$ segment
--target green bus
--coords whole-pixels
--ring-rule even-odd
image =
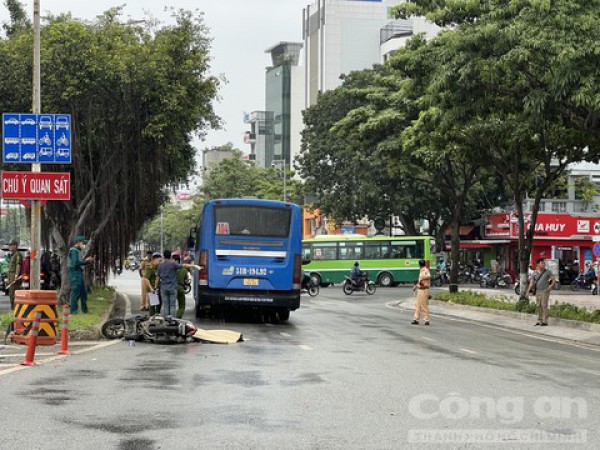
[[[311,261],[304,266],[304,270],[309,273],[314,283],[318,285],[325,285],[342,283],[349,274],[354,262],[359,260],[361,270],[368,272],[369,280],[374,280],[381,286],[392,286],[404,282],[415,283],[418,279],[419,269],[418,262],[421,258],[428,262],[429,267],[435,267],[435,239],[430,236],[410,236],[392,237],[382,236],[374,237],[334,235],[327,235],[303,241],[303,259]]]

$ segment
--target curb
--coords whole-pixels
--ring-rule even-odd
[[[549,334],[537,330],[538,327],[524,330],[523,328],[508,324],[495,324],[485,320],[472,317],[467,317],[460,315],[460,311],[466,311],[490,314],[533,323],[536,315],[511,311],[495,310],[475,307],[467,305],[450,304],[451,306],[446,302],[430,300],[428,304],[436,306],[443,306],[454,311],[446,311],[438,309],[434,311],[430,311],[431,314],[485,325],[497,328],[516,331],[533,335],[542,338],[548,338],[561,340],[596,348],[600,347],[600,338],[593,340],[575,339],[572,337]],[[570,320],[550,317],[548,322],[555,328],[564,328],[586,332],[594,333],[600,336],[600,325]],[[410,300],[405,300],[395,301],[386,303],[386,307],[394,309],[400,309],[404,311],[413,311],[415,303]],[[596,338],[596,336],[590,336],[590,338]]]

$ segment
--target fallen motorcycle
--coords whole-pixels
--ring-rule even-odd
[[[152,316],[140,315],[135,315],[124,318],[108,320],[101,328],[102,334],[108,339],[121,339],[137,341],[147,341],[159,344],[173,344],[189,342],[197,331],[196,327],[192,322],[167,316],[157,315]]]

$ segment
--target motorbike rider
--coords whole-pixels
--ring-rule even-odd
[[[591,263],[589,262],[590,261],[586,262],[586,269],[584,274],[584,278],[587,283],[592,284],[596,278],[596,273]]]
[[[353,266],[351,270],[351,279],[355,286],[360,287],[362,286],[363,279],[362,275],[362,271],[360,269],[359,265],[360,265],[359,261],[355,261]]]

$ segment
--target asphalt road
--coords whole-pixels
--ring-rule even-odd
[[[339,288],[327,288],[316,298],[303,297],[302,307],[284,324],[267,324],[254,321],[227,323],[200,321],[200,327],[233,329],[242,332],[247,341],[233,345],[192,344],[177,346],[120,343],[104,349],[1,377],[0,403],[4,412],[0,448],[70,449],[87,448],[118,449],[393,449],[416,448],[597,448],[600,399],[600,352],[468,322],[433,317],[431,326],[410,326],[410,314],[386,307],[386,303],[411,295],[406,289],[379,289],[372,298],[362,294],[345,297]],[[136,309],[139,282],[134,274],[124,274],[117,282]],[[193,310],[188,296],[190,318]]]

